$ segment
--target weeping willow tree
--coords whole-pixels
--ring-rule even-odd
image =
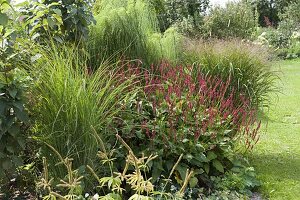
[[[98,64],[107,60],[115,61],[122,57],[126,59],[140,59],[143,63],[148,64],[155,63],[163,59],[165,59],[176,62],[177,56],[177,50],[180,43],[180,36],[175,29],[168,30],[163,34],[159,30],[158,22],[154,8],[145,0],[98,0],[94,6],[95,18],[97,22],[96,25],[91,27],[90,38],[88,45],[89,52],[91,56],[91,67],[100,65]]]

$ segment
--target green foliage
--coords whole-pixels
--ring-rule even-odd
[[[158,157],[151,155],[148,158],[143,155],[139,158],[133,153],[133,149],[118,135],[116,135],[118,140],[123,147],[126,155],[122,160],[125,163],[120,168],[116,168],[121,160],[116,158],[119,150],[112,148],[107,150],[100,136],[96,136],[100,149],[97,154],[102,164],[108,166],[111,172],[109,176],[101,176],[89,165],[86,166],[87,172],[91,174],[97,182],[99,190],[94,190],[84,194],[84,188],[82,182],[87,173],[82,173],[81,169],[74,169],[72,163],[72,159],[68,158],[63,158],[53,147],[49,146],[52,149],[55,156],[59,157],[60,162],[66,169],[66,174],[65,178],[58,181],[56,177],[51,176],[51,170],[48,169],[49,166],[46,158],[43,158],[43,172],[38,182],[37,186],[41,197],[48,198],[58,199],[65,198],[67,199],[72,197],[85,200],[104,199],[127,199],[138,200],[142,199],[149,200],[163,200],[167,199],[172,200],[194,199],[201,196],[202,199],[246,199],[252,193],[249,191],[260,184],[256,179],[253,168],[247,167],[240,161],[235,160],[233,169],[220,177],[211,176],[209,181],[211,185],[209,190],[200,189],[196,189],[198,183],[193,176],[198,171],[193,169],[187,169],[185,178],[182,185],[174,184],[171,178],[182,162],[183,155],[180,156],[174,164],[168,171],[168,176],[161,180],[160,185],[154,184],[152,178],[147,178],[147,174],[151,168],[152,164]]]
[[[259,25],[263,27],[273,26],[277,26],[280,21],[281,21],[280,16],[280,14],[284,11],[285,7],[286,7],[293,2],[297,2],[297,0],[252,0],[249,2],[251,2],[254,8],[258,13],[258,15]]]
[[[16,32],[11,26],[13,24],[12,13],[14,12],[8,1],[0,1],[0,79],[0,164],[0,182],[2,182],[5,175],[9,179],[20,165],[22,165],[22,160],[19,156],[25,148],[25,143],[26,137],[24,128],[28,125],[29,119],[26,111],[24,105],[26,102],[25,98],[26,82],[27,77],[17,68],[18,66],[19,56]]]
[[[156,159],[157,156],[150,155],[149,157],[141,156],[143,157],[136,157],[132,150],[119,135],[116,135],[118,140],[122,146],[126,149],[126,158],[124,166],[119,170],[113,166],[117,162],[115,156],[116,149],[107,150],[100,136],[96,136],[96,140],[98,140],[100,147],[97,155],[102,163],[110,168],[111,172],[110,176],[100,177],[92,167],[88,165],[86,167],[88,171],[97,181],[97,188],[101,189],[101,193],[91,196],[87,192],[83,197],[83,179],[85,175],[82,175],[82,170],[78,169],[73,170],[72,159],[68,158],[63,158],[62,155],[51,146],[49,146],[53,152],[59,159],[61,164],[63,164],[66,169],[66,176],[57,183],[57,177],[52,177],[51,172],[48,168],[49,166],[46,158],[43,156],[43,173],[38,182],[37,186],[41,196],[45,199],[66,199],[73,198],[87,200],[109,199],[114,200],[128,199],[135,200],[173,199],[181,200],[187,185],[182,186],[180,190],[175,195],[167,192],[156,191],[153,184],[151,182],[151,178],[147,179],[146,174],[152,160]],[[185,183],[188,183],[190,176],[186,176]],[[165,186],[169,183],[167,178],[165,181]],[[175,171],[171,170],[170,176]],[[179,163],[181,158],[180,157],[177,163]],[[192,175],[193,171],[188,174]]]
[[[211,177],[212,184],[213,186],[213,190],[218,191],[226,191],[226,190],[239,192],[237,193],[242,194],[249,196],[253,193],[250,191],[259,186],[260,186],[260,182],[256,179],[256,174],[253,167],[247,167],[240,161],[236,160],[234,163],[234,167],[229,171],[224,174],[224,176],[215,177]]]
[[[275,50],[276,55],[285,59],[296,58],[300,55],[299,48],[299,44],[300,40],[299,33],[300,16],[298,11],[300,8],[300,2],[295,2],[290,4],[286,8],[285,6],[284,12],[280,16],[281,21],[279,23],[277,29],[273,28],[264,29],[264,31],[257,37],[256,42],[271,47]]]
[[[291,3],[284,9],[282,14],[280,16],[281,21],[279,24],[278,29],[286,29],[287,32],[289,28],[290,30],[288,31],[295,31],[299,30],[300,19],[300,15],[298,11],[299,11],[300,7],[300,2],[296,1],[297,2]],[[285,27],[288,25],[288,28]]]
[[[74,47],[58,47],[52,45],[44,49],[40,49],[41,56],[30,69],[36,80],[35,85],[32,89],[31,93],[33,101],[33,111],[36,122],[35,133],[37,139],[42,142],[43,147],[41,153],[49,158],[49,162],[53,172],[59,177],[63,174],[62,167],[55,166],[57,160],[51,156],[52,152],[45,143],[51,145],[65,157],[72,157],[74,167],[78,168],[80,165],[89,164],[93,166],[98,145],[92,133],[91,127],[95,128],[99,134],[104,134],[104,130],[122,107],[118,104],[132,94],[129,90],[130,80],[118,85],[118,81],[113,70],[106,66],[99,66],[98,70],[92,72],[86,65],[86,58],[83,51]]]
[[[0,176],[13,173],[10,168],[16,169],[21,163],[19,156],[25,146],[28,117],[26,111],[24,93],[28,79],[17,67],[24,65],[35,82],[27,95],[30,102],[29,110],[35,123],[32,129],[35,141],[40,142],[41,149],[37,156],[46,156],[49,166],[44,158],[44,174],[38,184],[45,198],[55,199],[74,198],[84,199],[83,190],[102,192],[101,199],[194,199],[201,196],[205,188],[216,188],[210,197],[219,196],[226,198],[239,197],[239,193],[249,194],[249,189],[256,185],[252,169],[241,167],[235,172],[236,147],[238,142],[245,143],[248,150],[258,141],[257,135],[260,124],[255,122],[255,110],[264,100],[271,89],[274,76],[262,59],[254,56],[246,50],[228,47],[219,52],[213,47],[206,47],[203,52],[195,44],[186,49],[184,57],[180,57],[181,43],[182,38],[178,32],[178,27],[183,32],[203,31],[203,13],[207,7],[208,1],[204,0],[185,1],[135,0],[100,0],[95,3],[94,10],[98,24],[91,26],[90,37],[87,44],[88,52],[77,46],[55,46],[56,42],[76,41],[76,45],[87,37],[89,32],[88,26],[94,22],[90,9],[91,2],[82,0],[42,1],[33,1],[23,4],[21,11],[25,16],[21,17],[12,10],[7,2],[0,0],[1,63],[0,74]],[[247,5],[242,2],[228,7],[223,11],[213,12],[206,22],[209,30],[219,30],[220,27],[227,28],[222,32],[215,31],[215,37],[249,37],[255,23]],[[18,30],[25,35],[19,26],[24,18],[26,30],[30,36],[30,42],[39,41],[41,45],[31,49],[23,48]],[[170,65],[163,61],[161,66],[149,65],[165,59],[175,63],[180,61],[192,64],[191,67]],[[122,59],[140,59],[143,65],[132,69],[130,63],[125,63]],[[94,182],[87,173],[86,168],[90,170],[100,188],[87,188]],[[99,65],[108,59],[117,61],[117,65]],[[157,17],[166,16],[164,22],[158,22]],[[46,36],[52,36],[54,41],[47,43]],[[173,26],[162,33],[158,30],[166,27]],[[110,176],[99,177],[108,172]],[[231,23],[221,23],[222,19]],[[297,42],[293,49],[298,50]],[[101,162],[97,161],[97,156],[101,158]],[[224,184],[214,183],[220,181]]]
[[[239,41],[217,41],[209,43],[192,41],[188,43],[185,53],[187,63],[195,63],[198,70],[205,74],[221,77],[223,80],[231,79],[231,83],[230,87],[234,88],[235,94],[234,100],[238,105],[240,101],[239,94],[244,94],[250,101],[253,107],[268,106],[268,93],[277,89],[274,85],[274,81],[277,77],[275,72],[271,68],[269,60],[268,62],[269,56],[268,50],[259,46]]]
[[[89,31],[88,26],[95,22],[91,10],[91,2],[88,0],[64,0],[62,1],[46,0],[41,2],[35,1],[26,2],[21,5],[23,6],[21,9],[26,21],[25,25],[27,26],[31,36],[39,37],[36,34],[45,36],[49,35],[56,40],[60,42],[64,39],[68,41],[76,41],[78,42],[87,38]]]
[[[148,63],[149,65],[162,59],[166,59],[175,60],[177,57],[177,48],[180,36],[176,32],[175,30],[169,30],[163,34],[159,32],[157,25],[157,20],[154,11],[148,2],[143,0],[134,1],[132,0],[125,0],[121,3],[118,1],[114,1],[102,0],[96,4],[97,8],[96,13],[98,13],[95,17],[97,21],[97,24],[91,28],[91,35],[88,44],[89,53],[91,57],[90,66],[94,68],[104,61],[110,59],[114,61],[120,59],[120,57],[127,59],[141,59],[143,63]]]
[[[158,16],[161,30],[163,31],[170,27],[174,25],[183,25],[186,20],[190,20],[190,25],[194,28],[196,28],[200,26],[202,22],[202,17],[207,9],[209,4],[209,0],[179,0],[181,1],[175,0],[165,0],[167,1],[163,1],[162,9],[158,12]],[[186,32],[183,29],[182,32]]]
[[[211,10],[209,16],[205,20],[204,28],[208,36],[219,38],[232,38],[236,37],[241,38],[249,38],[255,30],[257,26],[257,22],[254,13],[250,4],[246,2],[241,1],[239,2],[230,2],[226,4],[226,7],[216,7]]]
[[[25,149],[25,145],[26,137],[24,129],[28,123],[29,119],[26,111],[24,107],[25,100],[24,97],[24,80],[19,71],[17,70],[12,70],[7,72],[0,72],[0,131],[0,178],[6,175],[9,177],[15,171],[17,167],[21,166],[23,162],[19,156],[21,152]]]
[[[139,73],[145,74],[140,86],[145,89],[131,98],[129,102],[123,102],[127,106],[126,110],[132,110],[119,116],[115,123],[118,128],[119,133],[130,146],[135,154],[148,156],[152,154],[158,155],[158,158],[149,163],[149,170],[147,177],[151,176],[154,183],[157,185],[168,176],[167,172],[171,170],[180,156],[182,157],[181,161],[174,170],[174,174],[170,177],[174,185],[182,186],[189,168],[194,170],[189,183],[190,188],[197,190],[201,187],[206,187],[208,177],[212,175],[220,175],[231,169],[233,160],[235,156],[235,149],[237,142],[241,142],[251,146],[257,142],[257,131],[259,127],[252,129],[249,124],[253,125],[253,110],[249,110],[247,103],[241,105],[232,103],[232,95],[225,96],[226,92],[233,93],[229,88],[230,81],[221,82],[218,78],[209,78],[197,71],[198,74],[194,76],[192,68],[180,66],[174,66],[163,63],[157,67],[153,66],[149,73],[148,71],[139,71]],[[124,153],[120,148],[116,153],[118,160],[125,157]],[[246,126],[245,130],[250,130],[252,139],[244,131],[244,125]],[[131,77],[125,71],[123,77]],[[128,65],[130,70],[137,70],[132,66]],[[197,192],[193,192],[192,199],[196,197]]]

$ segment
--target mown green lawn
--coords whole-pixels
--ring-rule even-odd
[[[281,61],[278,65],[278,69],[280,69],[280,76],[281,80],[277,83],[280,88],[281,93],[277,95],[273,95],[269,111],[265,113],[268,120],[264,120],[264,126],[261,130],[261,137],[260,141],[254,150],[251,156],[251,160],[263,185],[261,191],[265,196],[273,200],[300,200],[300,60],[294,60],[292,61]]]

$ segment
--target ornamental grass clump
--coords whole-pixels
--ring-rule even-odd
[[[198,183],[191,187],[206,186],[207,181],[205,181],[208,176],[222,174],[233,167],[236,156],[236,148],[244,144],[247,150],[252,149],[259,139],[258,131],[261,123],[256,121],[256,110],[250,107],[250,101],[245,94],[239,92],[239,99],[240,103],[236,104],[234,100],[237,91],[232,86],[232,80],[230,77],[224,82],[221,77],[206,75],[199,72],[195,75],[194,67],[190,66],[174,66],[166,62],[162,62],[159,66],[152,65],[149,70],[140,69],[134,65],[129,64],[125,67],[132,69],[127,71],[143,73],[144,79],[138,83],[143,91],[135,95],[127,104],[127,110],[131,110],[136,115],[126,115],[120,116],[120,120],[115,122],[120,134],[124,139],[133,149],[136,154],[143,153],[146,155],[158,154],[158,158],[154,161],[149,170],[154,181],[159,181],[161,176],[167,176],[164,172],[169,170],[170,166],[173,166],[179,155],[183,154],[183,158],[176,169],[176,174],[173,178],[177,184],[181,185],[186,175],[186,169],[191,168],[195,169],[192,180]],[[131,77],[127,73],[124,77]]]
[[[107,60],[115,61],[120,59],[120,57],[124,57],[127,59],[139,59],[148,64],[159,61],[164,58],[175,61],[178,56],[178,47],[180,43],[180,35],[173,29],[171,29],[162,34],[159,30],[158,23],[155,12],[150,3],[144,0],[125,0],[120,2],[119,0],[100,0],[102,1],[96,2],[95,17],[97,24],[91,27],[90,37],[88,43],[88,50],[91,57],[90,65],[94,67]]]
[[[270,55],[267,49],[249,43],[238,41],[213,41],[208,43],[201,41],[186,41],[185,54],[185,62],[195,65],[195,73],[202,73],[211,76],[218,77],[225,81],[231,78],[230,91],[235,90],[234,98],[234,102],[240,104],[240,94],[243,94],[250,102],[250,106],[256,108],[268,105],[269,93],[277,89],[274,84],[277,77],[275,71],[271,68]]]
[[[95,156],[98,148],[98,144],[93,135],[91,127],[94,127],[98,134],[103,134],[104,130],[111,122],[113,118],[122,108],[119,103],[127,98],[131,95],[131,91],[128,89],[131,83],[130,78],[119,84],[113,69],[109,66],[98,66],[98,69],[93,72],[86,67],[86,59],[82,51],[74,47],[58,47],[53,45],[48,49],[41,50],[41,57],[31,68],[31,73],[36,80],[31,92],[31,98],[34,105],[32,106],[36,125],[34,129],[35,133],[35,138],[41,142],[42,148],[42,156],[48,157],[49,167],[56,176],[62,178],[61,176],[64,172],[63,166],[54,166],[58,161],[52,154],[52,150],[47,147],[51,146],[56,150],[64,157],[71,157],[74,168],[87,164],[94,166]]]

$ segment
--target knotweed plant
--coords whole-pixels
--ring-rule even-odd
[[[179,155],[183,154],[182,162],[178,164],[175,175],[171,178],[176,179],[177,184],[183,185],[185,177],[187,176],[186,170],[193,167],[195,170],[191,178],[194,180],[193,188],[206,176],[222,173],[231,168],[235,155],[234,149],[241,143],[245,145],[247,149],[252,149],[259,139],[258,132],[260,126],[260,122],[256,122],[256,110],[250,106],[250,101],[244,93],[239,93],[239,104],[235,103],[236,94],[237,90],[232,87],[232,80],[230,76],[226,81],[217,76],[212,76],[199,73],[195,75],[193,66],[173,66],[167,62],[163,62],[158,66],[151,65],[150,70],[144,70],[137,66],[129,63],[126,67],[131,70],[120,71],[122,78],[130,77],[129,72],[136,73],[136,72],[143,73],[143,81],[139,82],[144,91],[135,95],[127,105],[135,115],[124,115],[119,118],[123,119],[115,122],[121,135],[124,139],[133,149],[136,154],[142,153],[149,155],[154,153],[159,155],[153,163],[149,172],[154,181],[159,181],[161,176],[167,177],[164,171],[170,170],[170,166],[173,166]]]

